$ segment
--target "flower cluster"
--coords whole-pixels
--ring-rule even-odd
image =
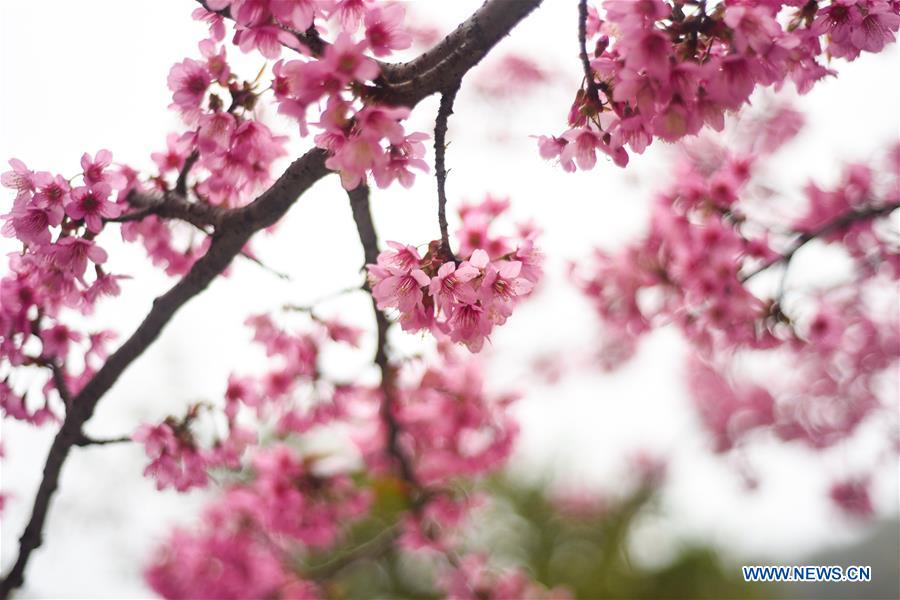
[[[534,246],[535,232],[526,227],[516,239],[489,234],[489,227],[509,206],[508,200],[488,197],[483,203],[460,208],[462,227],[458,232],[460,262],[450,257],[440,241],[432,242],[423,257],[415,247],[388,241],[392,249],[380,253],[376,265],[368,265],[369,281],[379,309],[395,308],[400,312],[400,323],[406,331],[430,330],[437,336],[448,336],[452,341],[463,343],[473,352],[479,351],[495,326],[504,324],[517,303],[531,292],[541,276],[541,257]]]
[[[371,173],[379,187],[385,187],[396,181],[407,187],[412,185],[414,175],[411,169],[426,171],[424,139],[428,137],[421,133],[406,134],[401,123],[409,114],[409,109],[378,106],[367,92],[380,75],[379,64],[365,52],[381,57],[412,46],[412,36],[404,26],[405,8],[400,4],[382,4],[360,0],[297,2],[278,0],[219,0],[206,3],[211,11],[228,9],[236,24],[235,42],[244,51],[255,49],[271,60],[280,58],[282,45],[294,49],[306,57],[279,61],[274,65],[272,86],[279,112],[297,120],[301,136],[309,135],[308,110],[325,105],[314,124],[322,131],[315,136],[317,146],[330,152],[327,167],[340,173],[345,189],[354,189]],[[184,94],[192,111],[210,76],[203,77],[197,64],[184,65],[178,70],[191,73],[191,77],[182,77]],[[213,22],[213,40],[225,37],[220,16],[199,9],[196,16]],[[325,43],[319,36],[317,28],[323,24],[331,24],[338,31],[331,43]]]
[[[755,183],[765,155],[787,137],[757,122],[745,151],[735,154],[708,140],[684,148],[687,158],[670,188],[659,195],[646,237],[615,254],[597,250],[594,265],[587,271],[575,268],[581,287],[595,305],[612,345],[613,363],[621,362],[634,350],[636,337],[656,327],[675,323],[696,351],[689,367],[689,383],[702,423],[710,431],[717,452],[730,450],[754,432],[767,431],[783,441],[799,440],[816,449],[830,446],[850,437],[867,418],[886,409],[879,389],[900,356],[896,311],[876,299],[896,295],[898,249],[884,218],[900,209],[898,157],[900,146],[893,148],[884,170],[854,163],[831,190],[808,184],[805,204],[786,220],[789,230],[768,225],[755,216],[767,201],[768,191]],[[795,255],[814,243],[839,247],[853,266],[853,279],[827,288],[800,291],[788,285],[789,268]],[[768,356],[791,368],[763,378],[752,366]],[[762,273],[781,269],[780,282],[766,288]],[[771,119],[775,124],[796,122],[790,112],[776,111]]]
[[[441,349],[440,364],[411,365],[403,371],[393,400],[394,416],[399,432],[398,445],[410,459],[416,480],[423,486],[436,487],[448,484],[455,479],[475,477],[498,469],[509,456],[518,428],[506,409],[517,397],[511,394],[494,396],[487,393],[479,366],[472,360],[464,360],[447,347]],[[384,467],[383,429],[380,425],[370,439],[361,438],[369,465],[376,470]]]
[[[65,382],[67,389],[57,389],[59,396],[77,391],[92,374],[97,361],[105,358],[109,332],[84,333],[72,329],[61,321],[62,313],[67,309],[89,314],[101,297],[119,295],[119,277],[106,272],[103,267],[108,253],[95,241],[108,219],[119,216],[124,208],[113,195],[125,186],[125,179],[117,169],[111,168],[112,157],[109,151],[102,150],[94,156],[85,153],[81,160],[82,173],[70,178],[42,171],[34,172],[16,158],[10,161],[12,170],[2,174],[2,185],[16,192],[10,212],[1,216],[3,235],[17,239],[22,245],[22,252],[10,256],[9,271],[0,281],[0,357],[4,363],[14,366],[62,367],[76,347],[83,357],[84,371],[76,378],[68,378],[63,369],[60,377],[48,380],[47,392]],[[30,410],[24,396],[16,393],[14,384],[7,379],[0,386],[0,405],[8,416],[38,424],[55,417],[48,403],[35,410]],[[40,351],[31,343],[38,340]]]
[[[159,168],[159,182],[169,173],[180,174],[188,160],[196,161],[196,171],[190,171],[195,181],[194,190],[199,197],[212,204],[230,206],[241,205],[249,200],[253,193],[269,183],[271,163],[286,153],[284,147],[287,137],[276,135],[252,114],[259,95],[253,82],[239,81],[228,65],[225,48],[208,39],[199,44],[203,60],[186,59],[172,67],[167,83],[173,94],[173,107],[192,130],[179,136],[172,134],[168,138],[166,152],[154,154],[153,158]]]
[[[317,587],[299,575],[307,569],[301,566],[314,552],[338,545],[352,521],[365,517],[378,481],[391,482],[398,451],[410,461],[410,481],[404,482],[430,491],[417,515],[397,515],[402,547],[408,550],[450,551],[452,533],[462,526],[475,500],[454,491],[459,482],[495,471],[508,459],[517,428],[506,408],[515,397],[488,395],[476,362],[462,359],[449,344],[439,346],[440,360],[433,363],[412,362],[399,368],[388,384],[344,386],[331,382],[318,366],[318,357],[326,343],[335,342],[352,348],[358,344],[360,331],[302,308],[309,326],[295,333],[277,324],[273,316],[259,315],[247,320],[272,365],[261,377],[231,377],[225,395],[225,416],[233,433],[210,451],[202,449],[188,426],[199,406],[182,423],[170,418],[158,426],[143,426],[136,434],[153,459],[146,474],[157,478],[158,486],[173,485],[180,490],[204,483],[211,467],[244,468],[244,473],[206,510],[203,525],[197,531],[176,531],[146,574],[152,587],[165,597],[184,597],[202,593],[225,597],[251,590],[267,596],[317,597]],[[339,467],[332,453],[303,442],[316,432],[335,432],[337,426],[351,433],[348,440],[362,459],[358,467]],[[274,423],[275,441],[269,445],[248,450],[235,443],[238,422],[250,418],[259,424]],[[519,575],[500,575],[492,584],[504,589],[530,585]],[[381,406],[389,401],[394,433],[388,433]],[[211,569],[212,565],[242,565],[240,569]]]
[[[366,83],[378,78],[379,69],[376,63],[363,53],[371,47],[367,41],[354,42],[349,33],[343,32],[325,51],[321,59],[280,61],[274,67],[275,78],[273,85],[280,112],[298,120],[301,135],[308,135],[307,113],[309,108],[324,102],[325,106],[316,124],[322,131],[315,136],[316,145],[330,153],[326,166],[339,173],[345,190],[356,188],[371,173],[379,187],[385,187],[396,181],[409,188],[414,180],[413,168],[427,172],[428,167],[424,160],[426,133],[407,134],[401,122],[409,116],[409,108],[379,106],[361,98]]]
[[[202,447],[191,427],[204,405],[193,405],[181,422],[170,416],[157,425],[143,424],[133,434],[132,439],[143,445],[150,461],[143,474],[155,480],[159,490],[171,487],[180,492],[208,485],[208,470],[215,468],[237,469],[240,465],[240,459],[246,446],[255,441],[255,434],[234,425],[233,420],[229,420],[229,435],[208,448]]]
[[[233,484],[220,499],[205,511],[203,529],[198,532],[175,531],[146,573],[147,581],[157,593],[168,598],[203,597],[230,598],[256,597],[319,598],[316,586],[295,574],[289,559],[299,543],[308,548],[319,548],[331,545],[346,522],[364,515],[369,503],[368,495],[356,485],[349,476],[324,474],[316,471],[315,457],[305,457],[295,448],[280,444],[255,451],[252,462],[250,482]]]
[[[603,0],[604,15],[592,9],[587,24],[591,80],[578,93],[569,115],[570,129],[558,137],[540,137],[540,153],[545,159],[557,158],[567,171],[594,168],[597,150],[609,155],[618,166],[626,166],[628,159],[626,147],[639,154],[656,138],[671,142],[699,132],[704,124],[721,131],[725,113],[744,107],[756,87],[780,86],[791,79],[802,94],[818,81],[835,73],[819,61],[825,55],[854,60],[862,51],[878,52],[895,39],[900,23],[900,6],[891,0],[833,0],[828,4],[787,0],[726,0],[713,4],[680,0]]]

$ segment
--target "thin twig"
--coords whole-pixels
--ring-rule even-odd
[[[175,186],[175,193],[182,197],[186,197],[187,191],[187,178],[192,168],[199,158],[199,151],[195,149],[191,153],[186,159],[178,175]]]
[[[810,232],[800,234],[792,246],[784,253],[771,259],[748,274],[741,277],[741,282],[747,281],[775,265],[782,263],[789,264],[795,254],[808,243],[823,236],[833,233],[857,221],[872,219],[889,214],[900,207],[900,201],[886,205],[874,206],[852,210],[824,224],[818,228]]]
[[[396,394],[396,370],[390,363],[387,353],[387,334],[391,324],[382,310],[378,308],[376,301],[373,296],[372,303],[376,321],[377,339],[374,361],[381,373],[381,389],[383,397],[379,412],[386,429],[386,445],[388,452],[396,462],[401,478],[417,491],[420,487],[411,460],[400,445],[401,428],[395,416]],[[377,262],[378,248],[378,240],[370,212],[368,187],[363,184],[348,193],[354,218],[367,265]]]
[[[588,19],[587,0],[579,0],[579,13],[578,36],[580,47],[580,56],[589,97],[589,101],[593,103],[596,108],[601,106],[598,87],[594,79],[594,74],[587,52],[586,43],[587,17]]]
[[[131,442],[134,440],[129,436],[124,436],[113,438],[108,438],[98,439],[90,437],[84,434],[82,434],[76,441],[74,445],[81,447],[84,447],[94,445],[106,445]]]
[[[381,531],[371,539],[323,564],[306,569],[303,574],[305,578],[315,581],[321,581],[331,579],[342,570],[360,560],[378,558],[393,548],[402,531],[397,524]]]
[[[446,256],[455,261],[455,256],[450,246],[446,213],[446,183],[447,173],[445,164],[446,142],[449,115],[453,114],[453,105],[461,82],[457,81],[441,93],[440,103],[435,123],[434,136],[435,166],[438,200],[438,218],[443,252]]]

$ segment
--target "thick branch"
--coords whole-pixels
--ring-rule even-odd
[[[203,290],[231,263],[254,233],[277,222],[305,190],[329,172],[325,165],[325,151],[314,149],[295,161],[267,191],[246,207],[228,210],[167,198],[152,212],[164,218],[179,218],[200,226],[212,224],[215,228],[212,242],[206,254],[195,263],[188,274],[165,294],[155,300],[149,314],[128,340],[118,349],[72,401],[72,406],[51,446],[29,521],[20,539],[20,552],[12,568],[0,585],[0,598],[4,598],[23,583],[25,569],[32,552],[42,544],[42,533],[50,501],[57,488],[62,467],[71,449],[82,438],[82,426],[92,415],[100,398],[111,388],[128,366],[150,346],[180,307]],[[434,48],[414,61],[382,71],[388,85],[378,94],[384,103],[410,106],[460,80],[465,73],[474,66],[520,21],[539,5],[542,0],[488,0],[484,5]],[[379,349],[376,358],[389,384],[393,383],[384,347],[389,323],[381,311],[376,311],[379,335]],[[374,246],[375,254],[367,247],[367,261],[377,257],[377,240]]]
[[[167,219],[181,220],[192,224],[202,229],[209,227],[218,228],[235,209],[229,209],[201,202],[189,202],[183,194],[169,193],[162,195],[133,191],[127,196],[127,202],[138,210],[107,220],[111,222],[126,222],[140,220],[152,215]]]
[[[446,145],[446,137],[449,116],[453,113],[453,104],[461,82],[457,81],[453,86],[442,92],[439,108],[436,119],[434,132],[435,166],[438,200],[438,216],[443,252],[449,257],[455,260],[449,241],[448,226],[446,215],[446,179],[447,175],[445,163]]]
[[[431,94],[447,89],[462,79],[463,75],[480,62],[489,51],[523,19],[541,4],[542,0],[488,0],[473,14],[433,48],[410,62],[384,67],[382,73],[387,84],[386,88],[376,95],[379,100],[388,104],[412,106]]]

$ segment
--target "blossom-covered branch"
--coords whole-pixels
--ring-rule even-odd
[[[295,161],[269,189],[248,205],[225,212],[194,208],[195,204],[167,198],[153,209],[162,217],[170,215],[205,225],[208,219],[218,226],[206,251],[175,286],[154,301],[151,310],[138,328],[84,385],[73,398],[62,425],[51,446],[30,519],[20,540],[20,551],[16,561],[0,587],[4,597],[22,583],[26,566],[32,553],[42,543],[42,532],[50,501],[58,485],[60,471],[72,447],[81,440],[83,425],[92,415],[99,400],[112,386],[123,372],[157,337],[178,309],[208,286],[231,262],[255,233],[276,223],[305,190],[328,173],[325,150],[314,149]],[[414,86],[387,90],[379,94],[381,102],[413,106],[421,99],[445,88],[448,81],[456,81],[469,69],[479,62],[489,50],[541,1],[490,0],[429,54],[407,64],[405,72],[417,74]],[[191,75],[187,85],[195,86],[196,75]],[[438,63],[442,67],[436,71],[431,67]]]

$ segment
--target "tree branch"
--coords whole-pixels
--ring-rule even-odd
[[[127,197],[127,202],[138,210],[105,221],[119,223],[140,220],[151,216],[184,221],[203,229],[210,226],[214,228],[220,227],[227,217],[236,210],[213,205],[203,202],[190,202],[182,195],[175,193],[168,193],[161,195],[143,192],[131,191]]]
[[[837,231],[858,221],[872,219],[887,215],[900,207],[900,201],[885,205],[867,207],[849,211],[826,223],[812,231],[800,234],[792,246],[785,253],[771,259],[756,269],[741,278],[742,283],[747,281],[775,265],[782,263],[788,265],[796,253],[809,242]]]
[[[594,79],[594,73],[590,63],[586,47],[586,27],[588,14],[587,5],[587,0],[579,0],[579,14],[578,37],[580,48],[580,57],[587,87],[590,102],[596,107],[601,107],[598,87]]]
[[[51,446],[28,524],[20,538],[19,554],[12,568],[0,585],[0,598],[5,598],[24,581],[24,572],[33,551],[41,545],[43,528],[51,499],[57,488],[62,467],[71,449],[81,438],[83,425],[92,415],[101,397],[111,388],[128,366],[154,342],[164,327],[184,304],[202,291],[230,264],[254,233],[276,223],[308,188],[330,172],[325,166],[325,152],[317,147],[294,161],[272,186],[249,205],[235,209],[223,209],[167,196],[152,212],[158,216],[185,220],[199,226],[212,226],[216,229],[208,251],[175,286],[154,301],[150,311],[142,323],[75,397]],[[519,22],[540,4],[542,0],[489,0],[434,48],[411,62],[395,66],[383,72],[387,84],[379,95],[386,104],[413,106],[426,97],[445,89],[478,63]],[[394,383],[384,347],[389,323],[384,315],[376,309],[379,343],[376,359],[389,386]],[[366,248],[367,260],[377,258],[377,240]],[[394,416],[389,409],[384,416],[392,420]],[[404,469],[412,473],[408,465]]]
[[[179,173],[176,181],[175,190],[176,194],[182,198],[186,197],[187,191],[187,178],[192,168],[199,158],[199,151],[195,149],[186,159]]]
[[[75,443],[76,446],[83,447],[94,445],[106,445],[131,442],[134,440],[129,436],[124,436],[113,438],[108,438],[98,439],[90,437],[84,434],[82,434]]]
[[[372,303],[376,321],[377,339],[374,361],[381,373],[381,390],[383,396],[380,413],[386,429],[386,446],[397,465],[401,478],[417,491],[420,487],[413,468],[412,462],[400,445],[399,440],[401,429],[395,415],[396,395],[396,370],[390,363],[387,354],[387,334],[391,324],[382,310],[378,308],[376,300],[372,296]],[[378,241],[369,206],[369,191],[367,186],[362,185],[348,192],[354,219],[367,264],[373,264],[377,261],[378,249]]]
[[[446,214],[446,180],[447,174],[445,165],[446,137],[449,116],[453,113],[453,105],[461,82],[457,81],[441,94],[441,99],[436,119],[434,132],[435,166],[438,200],[438,218],[443,252],[455,262],[455,256],[450,246]]]
[[[61,469],[72,447],[83,439],[82,426],[92,415],[99,400],[114,384],[129,365],[149,347],[181,306],[201,292],[230,264],[253,234],[277,221],[298,197],[326,172],[324,165],[325,152],[315,148],[295,161],[268,190],[248,206],[228,213],[217,230],[207,253],[196,262],[186,276],[166,293],[155,300],[146,318],[124,344],[108,358],[105,364],[73,399],[62,425],[51,446],[30,519],[20,539],[20,554],[0,586],[0,597],[6,597],[23,582],[25,569],[31,553],[42,544],[42,532],[50,501],[58,486]]]

